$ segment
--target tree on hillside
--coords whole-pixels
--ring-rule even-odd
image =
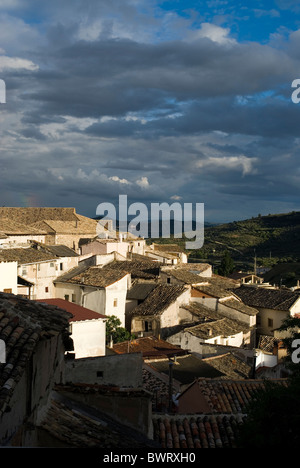
[[[121,326],[121,321],[115,316],[109,316],[106,322],[106,343],[108,346],[111,340],[115,343],[126,341],[130,339],[134,338],[127,329]]]
[[[233,259],[231,257],[229,252],[227,251],[226,251],[223,257],[219,268],[218,269],[218,274],[222,276],[228,276],[233,272],[235,267]]]

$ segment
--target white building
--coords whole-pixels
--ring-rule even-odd
[[[0,292],[10,293],[15,294],[17,294],[17,263],[16,261],[13,261],[9,262],[0,262]]]
[[[16,282],[18,277],[32,284],[31,291],[31,299],[51,298],[55,297],[53,281],[55,279],[64,272],[78,265],[78,256],[66,257],[59,257],[54,253],[46,252],[43,250],[37,250],[31,247],[25,248],[13,248],[0,250],[0,261],[12,261],[17,263],[17,269]],[[20,285],[19,292],[22,295],[22,288]],[[27,289],[25,285],[23,289]]]
[[[125,271],[113,270],[108,265],[103,267],[96,266],[92,267],[84,267],[80,266],[61,276],[54,281],[56,292],[56,298],[65,299],[104,315],[110,316],[113,315],[120,319],[122,326],[125,326],[125,315],[126,295],[131,283],[131,275]]]
[[[74,349],[75,359],[90,357],[104,356],[106,353],[106,321],[107,317],[91,310],[63,299],[47,299],[39,301],[48,304],[56,306],[72,314],[73,316],[69,321],[70,325],[69,329],[71,333],[71,337],[74,344]]]

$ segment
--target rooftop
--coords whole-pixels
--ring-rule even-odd
[[[199,407],[199,412],[206,414],[246,414],[248,404],[255,396],[258,391],[265,388],[266,383],[264,380],[252,379],[235,380],[221,379],[215,379],[199,378],[183,391],[178,399],[180,405],[181,398],[188,398],[188,402],[185,406],[185,410],[189,405],[191,413],[195,413],[195,407]],[[280,379],[276,380],[271,381],[287,387],[289,381],[285,379]],[[193,400],[189,399],[189,393],[193,386],[193,391]]]
[[[249,286],[240,286],[239,288],[234,290],[234,294],[238,296],[246,305],[256,308],[260,307],[273,309],[275,310],[288,311],[300,297],[299,293],[295,292],[285,289],[270,289],[261,287]]]
[[[56,255],[43,251],[36,250],[35,248],[29,247],[27,248],[16,248],[0,249],[0,261],[15,261],[19,264],[28,264],[41,262],[48,261],[48,262],[57,259]]]
[[[17,296],[9,294],[0,293],[0,339],[5,342],[6,352],[6,362],[0,364],[0,415],[7,408],[15,386],[22,376],[28,361],[34,352],[39,341],[48,337],[61,333],[68,338],[68,326],[70,314],[64,310]]]
[[[158,442],[163,449],[187,449],[210,448],[236,448],[237,429],[243,422],[242,416],[212,415],[186,415],[188,416],[172,415],[160,416],[156,415],[153,419],[154,436],[154,440]]]
[[[93,311],[69,301],[62,299],[41,299],[36,301],[42,303],[51,305],[63,310],[67,311],[69,313],[73,316],[69,318],[69,322],[75,322],[89,320],[107,319],[107,316]]]
[[[132,429],[111,418],[106,414],[99,410],[87,406],[68,398],[64,395],[64,391],[77,392],[81,391],[87,395],[89,391],[94,394],[104,392],[104,394],[115,393],[122,394],[118,388],[114,389],[107,389],[94,386],[94,388],[84,385],[70,387],[57,386],[56,391],[53,393],[51,403],[40,425],[40,429],[46,431],[52,438],[54,447],[75,448],[94,448],[101,449],[114,448],[126,450],[132,448],[138,449],[157,446],[154,442],[148,439],[139,432]],[[123,395],[130,393],[134,396],[134,390],[130,389]],[[142,391],[138,391],[137,398],[141,395]]]
[[[185,286],[177,285],[161,284],[159,283],[149,294],[143,302],[132,310],[130,313],[133,316],[160,315],[183,294],[187,290]]]
[[[107,267],[95,266],[88,267],[79,265],[81,266],[72,269],[65,274],[58,277],[55,281],[56,283],[59,282],[75,284],[80,284],[93,287],[100,288],[104,288],[120,280],[125,277],[128,273],[124,271],[115,270]]]
[[[113,349],[116,353],[120,354],[127,353],[134,353],[141,352],[144,358],[155,357],[164,357],[169,356],[173,357],[176,355],[184,355],[188,352],[179,347],[171,344],[163,340],[157,338],[153,336],[148,337],[138,338],[130,341],[126,341],[121,343],[117,343],[113,345]]]

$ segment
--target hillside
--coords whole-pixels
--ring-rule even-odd
[[[292,212],[287,214],[279,214],[255,217],[250,219],[212,226],[205,229],[205,240],[203,248],[198,251],[192,252],[192,257],[196,257],[206,259],[210,259],[216,262],[221,258],[225,250],[229,250],[233,259],[239,263],[253,265],[255,254],[259,263],[266,266],[270,266],[278,261],[297,261],[300,257],[300,212]]]
[[[217,267],[227,249],[238,268],[253,269],[255,255],[257,259],[257,266],[265,266],[270,267],[279,262],[297,262],[300,258],[300,212],[292,212],[285,214],[275,214],[264,216],[259,216],[240,221],[234,221],[226,224],[210,225],[205,225],[204,242],[204,246],[198,250],[190,251],[190,261],[207,261]],[[184,248],[185,239],[161,239],[148,239],[149,244],[153,241],[163,243],[176,242]]]

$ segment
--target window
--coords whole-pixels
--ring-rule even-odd
[[[76,294],[72,294],[72,302],[75,303],[76,301]]]
[[[103,377],[103,371],[97,371],[97,377]]]
[[[169,283],[171,283],[171,278],[169,277],[167,277],[167,283],[171,284]]]
[[[26,276],[27,274],[27,269],[28,268],[24,267],[22,269],[22,276]]]
[[[52,268],[54,268],[54,263],[52,261],[50,264],[51,269]]]
[[[48,293],[49,292],[49,288],[47,287],[45,287],[45,293]]]
[[[63,268],[63,263],[60,263],[60,269],[62,272]]]
[[[65,295],[64,298],[65,300],[69,301],[69,295]]]
[[[37,270],[40,271],[40,264],[37,265]]]
[[[117,307],[117,303],[118,303],[117,299],[114,299],[113,304],[114,307]]]
[[[273,327],[273,319],[268,318],[268,327]]]
[[[152,331],[152,322],[150,321],[145,321],[144,324],[144,328],[145,332]]]

